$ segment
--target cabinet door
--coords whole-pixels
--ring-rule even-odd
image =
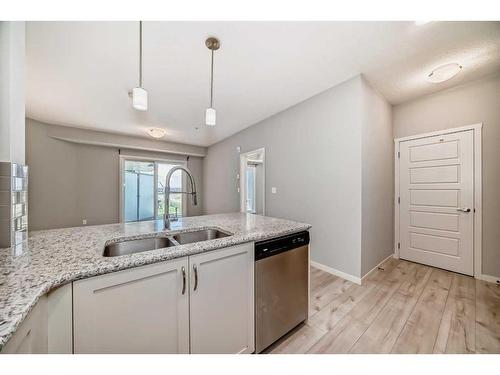
[[[31,311],[17,329],[13,335],[6,344],[1,352],[3,354],[47,354],[47,296],[42,296],[35,305]]]
[[[183,295],[183,271],[187,273],[188,263],[186,258],[121,271],[74,282],[73,287],[74,311],[74,353],[187,353],[189,349],[189,331],[188,280],[186,275],[186,286]]]
[[[196,255],[189,257],[190,273],[190,343],[191,353],[252,353],[254,349],[254,244],[250,243]]]

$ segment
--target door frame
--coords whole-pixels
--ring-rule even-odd
[[[400,175],[399,171],[400,163],[400,143],[406,141],[443,135],[467,131],[473,131],[473,145],[474,149],[473,153],[474,191],[474,208],[473,213],[474,217],[473,226],[473,253],[474,265],[473,269],[475,278],[482,278],[482,149],[482,123],[478,123],[470,125],[431,132],[404,137],[394,139],[394,173],[395,179],[394,192],[394,257],[399,259],[400,229],[400,207],[399,203],[400,191],[399,187]]]
[[[262,194],[263,200],[262,205],[263,209],[262,211],[262,215],[265,216],[266,210],[266,164],[265,147],[260,148],[245,152],[240,154],[239,179],[240,208],[240,212],[246,213],[246,204],[245,200],[246,186],[246,159],[247,155],[252,154],[258,152],[262,152],[262,165],[263,169],[262,171],[263,179]]]
[[[158,198],[156,188],[158,183],[157,176],[157,166],[156,162],[181,165],[187,168],[187,160],[165,159],[153,157],[138,156],[123,154],[119,154],[119,223],[125,223],[124,216],[124,188],[125,190],[123,171],[125,160],[134,160],[147,162],[151,162],[155,164],[154,183],[155,188],[154,191],[154,220],[156,220]],[[182,209],[184,214],[187,214],[187,200],[184,195],[182,198]],[[184,191],[187,184],[187,179],[185,173],[182,176],[182,186]]]

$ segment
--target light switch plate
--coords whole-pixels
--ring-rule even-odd
[[[83,225],[87,225],[87,220],[85,219],[83,219],[82,222]]]
[[[276,194],[277,192],[277,188],[276,187],[272,187],[271,190],[271,192],[272,194]]]

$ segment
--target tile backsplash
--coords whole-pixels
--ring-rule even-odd
[[[0,248],[12,247],[15,251],[16,247],[22,245],[27,238],[28,226],[28,201],[27,197],[28,191],[28,167],[24,165],[8,162],[0,162]]]

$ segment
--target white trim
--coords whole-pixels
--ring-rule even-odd
[[[476,279],[496,284],[500,284],[500,277],[491,276],[491,275],[480,274],[477,276],[475,276]]]
[[[474,128],[474,276],[477,277],[482,274],[482,123],[479,127]]]
[[[124,221],[124,209],[123,205],[124,191],[125,185],[124,187],[123,175],[124,161],[126,160],[149,161],[155,163],[155,174],[154,178],[156,187],[157,183],[157,170],[156,162],[160,162],[164,163],[181,165],[187,168],[187,160],[165,159],[159,158],[155,158],[139,156],[120,154],[119,159],[119,219],[122,224]],[[187,213],[187,199],[184,197],[182,197],[182,211],[185,216]],[[159,199],[156,195],[156,189],[155,191],[155,201],[154,214],[156,219],[157,211],[157,207],[156,201]],[[182,186],[183,190],[187,185],[187,182],[185,176],[182,179]]]
[[[339,277],[346,280],[350,281],[359,285],[361,285],[361,278],[352,275],[341,271],[322,264],[311,260],[310,265],[323,271]]]
[[[395,149],[394,160],[395,160],[394,165],[395,186],[394,203],[394,249],[394,257],[399,260],[399,248],[398,246],[400,238],[400,225],[399,227],[400,218],[399,201],[398,199],[400,195],[399,180],[400,182],[399,167],[399,156],[400,148],[399,141],[395,139],[395,144],[394,151]]]
[[[418,134],[404,137],[396,138],[393,140],[396,142],[401,142],[405,141],[418,139],[430,137],[454,133],[471,130],[478,130],[482,129],[482,123],[479,123],[460,127],[445,129],[437,131]]]
[[[474,278],[484,280],[497,280],[494,277],[482,274],[482,126],[482,122],[477,124],[447,129],[404,137],[394,139],[395,147],[395,222],[394,220],[395,230],[394,257],[399,259],[399,250],[397,246],[400,241],[399,214],[399,209],[398,198],[400,194],[399,185],[399,162],[398,153],[400,149],[400,143],[406,141],[436,136],[467,131],[473,131],[474,143],[474,235],[474,243],[473,247],[474,257]]]
[[[394,254],[390,254],[380,262],[361,278],[361,283],[362,285],[368,276],[369,276],[375,271],[385,262],[390,258],[395,257]]]
[[[266,209],[266,184],[265,180],[266,174],[265,147],[245,152],[240,154],[239,179],[240,210],[240,212],[246,212],[245,192],[246,182],[246,172],[245,167],[247,162],[246,157],[247,155],[252,154],[259,152],[262,154],[262,176],[263,180],[262,193],[263,200],[262,204],[263,210],[262,215],[265,215]]]

